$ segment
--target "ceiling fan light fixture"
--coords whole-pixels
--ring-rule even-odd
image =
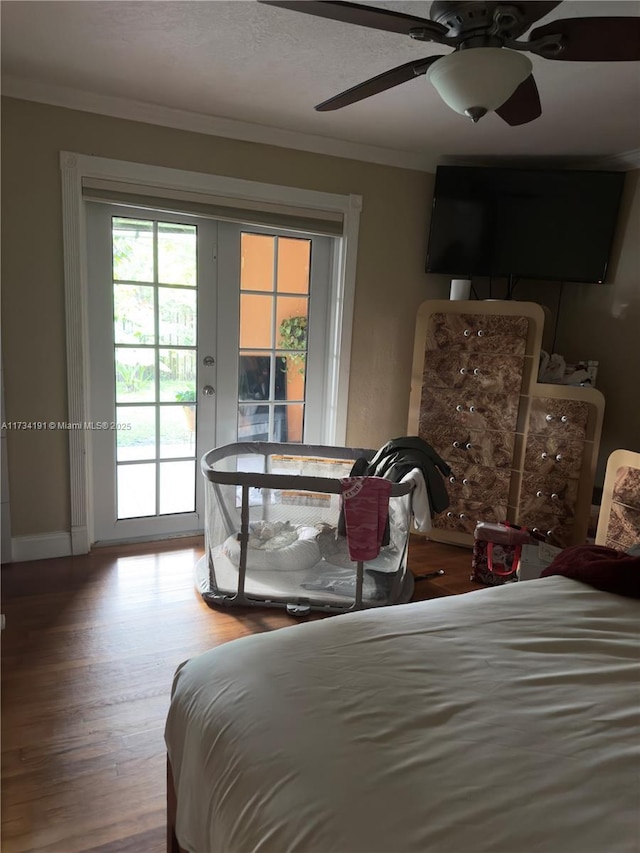
[[[531,74],[532,62],[521,53],[504,48],[486,47],[479,47],[456,51],[437,60],[427,71],[427,76],[442,99],[454,111],[471,118],[475,122],[488,111],[496,110],[508,100],[522,82]]]

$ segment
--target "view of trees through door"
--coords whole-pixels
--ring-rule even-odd
[[[188,512],[195,510],[195,436],[197,309],[196,226],[177,223],[114,217],[112,221],[113,269],[113,325],[116,421],[124,427],[116,431],[117,519]]]

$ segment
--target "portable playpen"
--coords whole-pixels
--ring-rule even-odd
[[[389,501],[389,541],[372,561],[351,561],[346,537],[339,534],[341,478],[348,477],[355,459],[374,457],[375,450],[265,442],[231,444],[209,451],[202,460],[206,496],[205,555],[197,565],[197,584],[204,600],[211,605],[252,605],[285,607],[292,613],[304,614],[312,609],[340,612],[409,601],[413,590],[413,578],[407,567],[407,550],[411,519],[411,493],[415,485],[410,476],[392,485]]]

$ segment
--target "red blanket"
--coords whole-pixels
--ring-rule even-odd
[[[542,577],[560,575],[589,584],[597,589],[630,597],[640,598],[640,557],[632,557],[625,553],[604,546],[586,545],[579,545],[565,548],[541,574]]]

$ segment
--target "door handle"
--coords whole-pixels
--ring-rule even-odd
[[[202,393],[206,396],[213,396],[215,393],[215,389],[210,385],[205,385],[202,389]]]

